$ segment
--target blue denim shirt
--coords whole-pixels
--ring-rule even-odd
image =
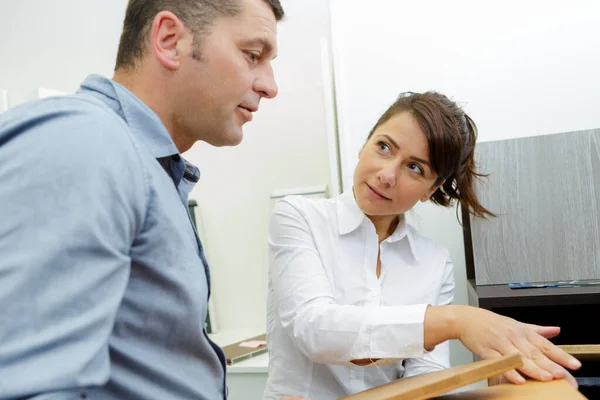
[[[24,398],[45,399],[126,399],[139,400],[224,399],[225,395],[225,362],[222,351],[207,338],[204,328],[210,282],[208,266],[187,208],[188,195],[199,176],[199,171],[181,157],[167,130],[153,111],[123,86],[103,77],[90,75],[75,94],[29,102],[0,115],[0,399]]]

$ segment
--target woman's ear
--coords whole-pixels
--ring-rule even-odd
[[[445,183],[445,180],[443,180],[437,185],[432,186],[432,188],[428,191],[426,195],[423,196],[420,200],[421,202],[425,202],[429,200],[434,193]]]

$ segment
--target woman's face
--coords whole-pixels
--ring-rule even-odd
[[[411,209],[420,200],[426,202],[439,186],[433,186],[438,176],[431,168],[429,162],[429,144],[426,136],[417,122],[409,112],[401,112],[379,126],[359,152],[359,159],[354,175],[354,195],[359,206],[364,213],[369,216],[397,216]]]

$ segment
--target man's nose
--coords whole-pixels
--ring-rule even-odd
[[[254,91],[258,93],[263,97],[270,99],[276,97],[278,93],[278,87],[274,77],[274,74],[271,66],[269,65],[264,72],[256,80],[254,84]]]

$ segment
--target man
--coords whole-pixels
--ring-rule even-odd
[[[270,62],[276,54],[276,24],[285,15],[278,0],[129,0],[113,80],[91,74],[75,95],[45,99],[16,107],[0,117],[0,339],[0,399],[222,399],[226,396],[225,363],[222,351],[209,340],[203,328],[210,285],[209,270],[187,210],[187,196],[200,175],[198,170],[179,156],[200,139],[215,146],[238,145],[242,140],[244,124],[250,121],[262,98],[274,98],[278,92]]]

